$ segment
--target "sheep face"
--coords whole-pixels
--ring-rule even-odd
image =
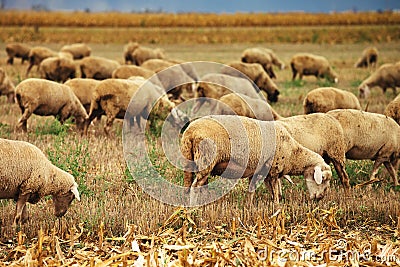
[[[321,166],[318,165],[307,169],[304,173],[304,177],[306,182],[306,184],[311,200],[319,200],[323,198],[326,194],[328,190],[330,181],[332,174],[330,167],[326,163]]]
[[[54,211],[54,215],[58,217],[62,217],[67,211],[71,203],[75,197],[80,202],[80,198],[79,193],[77,189],[77,185],[78,184],[74,183],[70,190],[66,192],[55,194],[53,195]]]
[[[363,85],[359,87],[359,97],[362,98],[368,98],[370,94],[370,90],[368,85]]]

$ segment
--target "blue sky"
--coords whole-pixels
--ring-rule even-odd
[[[225,12],[229,13],[238,12],[281,12],[292,11],[323,12],[353,10],[363,11],[368,10],[400,9],[400,0],[299,0],[230,0],[232,1],[224,0],[97,0],[93,1],[73,0],[5,0],[5,8],[10,9],[30,9],[34,5],[42,5],[52,10],[83,10],[87,8],[94,12],[116,10],[124,12],[139,11],[143,11],[147,9],[154,10],[162,10],[166,12],[211,12],[218,13]]]

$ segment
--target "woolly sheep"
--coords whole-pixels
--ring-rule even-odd
[[[139,76],[143,77],[147,79],[154,75],[156,73],[153,71],[148,69],[141,66],[131,65],[122,65],[113,71],[112,76],[112,78],[127,79],[132,76]]]
[[[11,44],[7,44],[5,49],[8,57],[7,62],[7,64],[11,64],[12,66],[14,59],[14,57],[19,58],[21,58],[21,64],[23,64],[25,60],[29,60],[29,54],[31,47],[27,45],[20,43],[9,43]]]
[[[60,51],[63,52],[67,52],[71,54],[72,54],[74,60],[77,59],[81,59],[85,57],[90,56],[91,52],[91,48],[86,44],[82,43],[76,43],[74,44],[66,45],[61,48]]]
[[[255,119],[267,121],[276,120],[282,118],[266,101],[260,98],[256,99],[243,94],[235,93],[230,93],[223,96],[219,99],[216,111],[214,111],[214,114],[229,115],[235,115],[244,116]]]
[[[109,59],[101,57],[93,56],[89,56],[91,57],[86,57],[81,60],[80,64],[81,74],[81,78],[91,78],[99,80],[107,79],[112,77],[112,72],[120,66],[120,63],[114,60]]]
[[[65,57],[50,57],[45,59],[41,62],[39,66],[41,75],[41,78],[64,83],[66,80],[75,78],[76,74],[76,65],[72,60]]]
[[[314,114],[303,115],[299,115],[280,119],[278,123],[285,127],[293,138],[302,145],[322,156],[328,165],[332,161],[341,182],[346,189],[350,187],[348,174],[346,173],[345,166],[345,157],[346,147],[343,129],[337,120],[333,117],[324,113],[312,113]]]
[[[53,57],[58,56],[58,53],[48,48],[40,46],[38,46],[30,49],[29,56],[29,65],[27,69],[26,75],[28,75],[32,67],[36,65],[39,71],[39,66],[41,62],[45,59],[49,57]]]
[[[199,81],[199,77],[195,68],[192,64],[185,62],[181,60],[171,59],[149,59],[144,62],[141,66],[157,73],[168,68],[173,66],[179,64],[183,71],[195,81]]]
[[[396,95],[396,87],[400,87],[400,61],[394,64],[388,63],[381,66],[366,79],[360,84],[359,88],[359,98],[367,98],[370,94],[370,88],[377,86],[381,87],[384,93],[386,92],[387,88],[392,88]]]
[[[346,156],[348,159],[359,160],[369,159],[375,161],[370,179],[374,180],[380,165],[384,164],[393,180],[395,186],[398,186],[397,176],[398,164],[400,156],[400,127],[393,119],[381,114],[372,113],[348,109],[331,110],[327,113],[339,121],[344,131],[345,142],[346,146]]]
[[[354,66],[354,67],[358,68],[369,67],[375,67],[377,63],[378,59],[378,51],[376,47],[367,47],[362,51],[362,55],[361,58],[358,59]]]
[[[332,174],[330,168],[318,154],[306,148],[295,141],[283,126],[277,122],[261,121],[245,117],[228,115],[214,115],[200,118],[192,122],[184,132],[181,141],[181,153],[188,160],[185,164],[184,186],[189,189],[207,184],[209,175],[220,175],[224,173],[224,177],[233,178],[241,178],[261,176],[266,177],[264,181],[272,190],[274,202],[279,203],[279,190],[277,186],[284,175],[298,175],[303,174],[309,191],[310,199],[320,199],[325,195]],[[196,172],[194,180],[192,171]],[[276,148],[275,153],[272,148]]]
[[[145,118],[150,114],[151,108],[154,100],[161,98],[155,110],[157,112],[163,113],[165,110],[165,106],[168,110],[172,110],[176,106],[168,98],[164,93],[163,89],[156,86],[147,81],[142,78],[141,80],[121,79],[106,79],[97,85],[93,93],[89,114],[89,118],[86,122],[84,131],[87,135],[88,127],[93,119],[98,116],[104,114],[107,116],[106,124],[104,128],[105,133],[109,134],[113,121],[117,118],[124,119],[125,114],[129,105],[133,106],[135,110],[130,110],[130,116],[137,119],[137,123],[140,124],[140,117]],[[139,88],[146,83],[146,90],[140,90],[142,95],[135,95],[135,98],[131,99],[134,94],[137,93]],[[137,101],[132,104],[129,103],[132,101]]]
[[[4,95],[7,97],[7,101],[10,103],[13,103],[14,101],[14,97],[15,87],[13,83],[9,77],[6,73],[4,69],[0,67],[0,95]]]
[[[271,78],[276,78],[276,76],[273,70],[272,65],[276,65],[282,69],[285,67],[284,63],[277,58],[277,57],[272,50],[264,48],[258,47],[254,47],[256,48],[249,48],[244,50],[241,58],[242,62],[249,63],[258,63],[262,65],[264,69],[268,74]]]
[[[224,67],[221,69],[221,73],[236,76],[243,78],[248,78],[254,82],[260,89],[266,92],[268,96],[268,100],[272,102],[277,102],[278,100],[279,91],[277,86],[271,79],[260,64],[256,63],[244,63],[239,61],[235,61],[227,64],[230,67]],[[237,70],[245,75],[239,74],[236,70]]]
[[[63,123],[72,115],[75,119],[78,129],[82,129],[85,121],[89,117],[79,100],[68,86],[51,81],[34,78],[29,78],[18,84],[15,90],[15,95],[16,101],[20,108],[22,113],[22,115],[17,124],[17,130],[27,131],[27,121],[32,114],[43,116],[48,116],[52,115],[56,117]]]
[[[336,83],[338,82],[338,76],[336,72],[332,69],[328,61],[325,57],[308,53],[300,53],[293,56],[290,63],[293,74],[292,79],[294,81],[298,73],[301,81],[303,75],[313,75],[319,78],[325,78]]]
[[[148,47],[139,46],[139,47],[134,50],[131,55],[133,64],[140,66],[141,65],[147,60],[152,59],[161,59],[165,58],[165,56],[162,50],[158,48],[153,49]]]
[[[385,109],[384,114],[387,116],[393,118],[400,126],[400,93],[396,98],[389,103]]]
[[[88,114],[90,110],[91,99],[95,88],[100,82],[101,81],[97,80],[88,78],[75,78],[65,82],[64,84],[70,87],[73,92],[77,97],[85,109]]]
[[[48,195],[52,195],[54,206],[54,212],[55,216],[60,217],[64,215],[74,198],[80,201],[78,186],[73,176],[53,165],[46,157],[40,149],[28,142],[0,139],[0,159],[1,157],[0,171],[2,178],[0,185],[0,199],[14,199],[16,202],[16,209],[14,217],[14,224],[23,223],[27,221],[28,217],[27,207],[26,203],[36,204],[42,198]]]
[[[330,110],[339,109],[354,109],[361,110],[360,102],[354,94],[348,91],[336,88],[330,87],[322,87],[310,91],[306,96],[303,102],[304,114],[307,114],[321,112],[325,113]]]
[[[132,53],[133,53],[135,49],[139,47],[139,44],[136,42],[130,42],[124,46],[124,48],[123,55],[125,60],[125,64],[133,63],[134,61],[132,57]]]

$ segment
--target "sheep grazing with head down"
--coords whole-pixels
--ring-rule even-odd
[[[73,92],[77,97],[85,109],[88,114],[90,110],[91,99],[95,88],[101,81],[93,79],[87,78],[76,78],[66,81],[64,84],[71,88]]]
[[[264,48],[258,47],[254,47],[256,48],[249,48],[244,50],[241,58],[242,62],[249,63],[258,63],[262,65],[264,69],[268,74],[271,78],[276,78],[276,76],[273,70],[272,65],[275,65],[282,69],[285,67],[284,63],[280,60],[278,58],[272,50]]]
[[[387,116],[393,118],[400,126],[400,94],[386,106],[384,113]]]
[[[41,78],[53,81],[64,83],[66,80],[75,78],[76,74],[76,66],[72,59],[65,57],[50,57],[45,59],[40,63],[39,67],[41,75]]]
[[[274,202],[279,204],[280,190],[280,179],[285,175],[304,175],[311,199],[320,199],[326,194],[332,174],[330,168],[318,154],[306,148],[293,139],[286,129],[277,122],[261,121],[240,116],[222,115],[214,115],[200,118],[192,122],[184,132],[181,141],[181,153],[186,160],[185,165],[184,186],[191,190],[197,187],[207,184],[209,175],[222,175],[232,179],[262,176],[266,184],[272,190]]]
[[[7,98],[8,103],[12,103],[14,102],[14,98],[15,88],[14,84],[6,73],[4,69],[0,67],[0,95],[5,95]]]
[[[153,49],[148,47],[139,46],[139,47],[134,50],[131,54],[131,56],[133,64],[140,66],[141,65],[146,61],[150,59],[161,59],[166,58],[162,49],[158,48]]]
[[[48,195],[52,195],[54,206],[54,212],[55,216],[60,217],[64,215],[74,198],[80,201],[78,186],[73,176],[53,165],[46,157],[41,150],[28,142],[0,139],[0,171],[2,178],[0,184],[0,199],[14,199],[16,202],[16,210],[14,218],[14,224],[25,223],[28,219],[27,202],[34,204],[38,203],[41,198]]]
[[[400,87],[400,62],[393,64],[389,63],[381,65],[381,66],[366,79],[360,84],[359,88],[359,98],[367,98],[370,94],[370,89],[376,86],[381,87],[384,93],[386,92],[387,88],[392,88],[396,95],[396,87]]]
[[[93,56],[89,56],[91,57],[86,57],[81,60],[80,65],[81,74],[81,78],[91,78],[99,80],[107,79],[112,77],[112,75],[113,71],[119,67],[120,67],[120,63],[117,61],[101,57]]]
[[[127,79],[130,77],[135,76],[139,76],[143,77],[147,79],[156,74],[155,73],[155,72],[141,66],[131,65],[122,65],[113,71],[112,76],[112,78]]]
[[[338,109],[327,113],[335,118],[342,126],[344,133],[346,149],[346,158],[356,160],[363,160],[367,159],[374,160],[374,164],[370,179],[374,181],[380,165],[384,164],[386,168],[393,180],[394,186],[398,185],[397,177],[398,165],[400,157],[400,127],[393,119],[381,114],[372,113],[349,109]]]
[[[358,59],[354,66],[354,67],[358,68],[369,67],[375,67],[377,63],[378,59],[378,51],[376,47],[367,47],[362,51],[362,55],[361,58]]]
[[[30,49],[29,56],[29,65],[26,72],[26,75],[28,75],[33,66],[37,65],[37,70],[40,70],[39,64],[45,59],[50,57],[54,57],[58,56],[58,53],[57,52],[45,47],[39,46],[38,46]]]
[[[338,77],[337,73],[333,70],[328,61],[325,57],[308,53],[300,53],[293,56],[290,63],[293,75],[291,80],[295,80],[298,73],[301,81],[304,75],[313,75],[318,78],[325,78],[336,83],[338,82]]]
[[[266,92],[268,96],[268,100],[272,102],[277,102],[278,100],[279,91],[277,86],[271,79],[260,64],[256,63],[244,63],[239,61],[235,61],[227,64],[228,65],[221,69],[221,73],[252,80],[260,89]]]
[[[359,101],[357,97],[351,92],[336,88],[330,87],[323,87],[311,90],[306,96],[303,102],[304,114],[307,114],[321,112],[325,113],[331,110],[338,109],[354,109],[361,110],[361,106]]]
[[[57,117],[62,124],[70,117],[74,118],[78,129],[83,129],[84,123],[87,120],[88,116],[84,108],[79,100],[68,86],[51,81],[33,78],[29,78],[18,84],[15,90],[15,99],[21,110],[22,114],[16,127],[19,130],[27,131],[27,121],[32,114],[43,116],[53,116]]]
[[[7,44],[5,49],[8,57],[7,62],[7,64],[11,64],[12,65],[14,61],[14,57],[17,58],[21,58],[21,64],[23,64],[25,60],[29,60],[29,54],[31,47],[27,45],[20,43],[9,43],[11,44]]]
[[[90,56],[91,52],[91,48],[86,44],[82,43],[76,43],[74,44],[66,45],[61,48],[60,51],[63,52],[67,52],[71,54],[72,54],[74,60],[77,59],[81,59],[85,57]]]
[[[125,64],[133,63],[134,61],[132,55],[133,51],[139,47],[139,44],[136,42],[130,42],[124,46],[123,55],[125,60]]]

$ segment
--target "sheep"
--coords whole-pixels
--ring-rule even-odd
[[[347,189],[350,188],[349,179],[345,169],[345,157],[346,147],[343,129],[337,120],[331,116],[325,113],[312,113],[314,114],[300,115],[279,119],[279,123],[286,128],[286,129],[294,139],[302,145],[323,157],[327,164],[332,162],[343,186]]]
[[[8,76],[3,68],[0,67],[0,95],[5,95],[7,98],[8,103],[13,103],[14,101],[14,96],[15,88],[14,84]]]
[[[361,58],[358,59],[354,66],[354,67],[358,68],[369,67],[375,67],[377,63],[378,59],[378,51],[376,47],[367,47],[362,51],[362,55]]]
[[[140,66],[144,62],[149,59],[161,59],[165,58],[165,56],[162,50],[158,48],[154,49],[147,47],[140,46],[134,50],[131,54],[131,56],[133,64]]]
[[[400,156],[400,127],[393,119],[381,114],[372,113],[349,109],[332,110],[327,113],[335,118],[341,125],[344,131],[345,142],[346,146],[346,158],[356,160],[362,160],[369,159],[375,161],[372,172],[369,179],[374,181],[380,165],[384,164],[393,180],[395,186],[398,186],[397,176],[398,164]]]
[[[389,103],[385,109],[384,114],[387,116],[393,118],[400,126],[400,93],[396,98]]]
[[[25,60],[29,60],[29,54],[31,47],[27,45],[20,43],[9,43],[11,44],[7,44],[5,49],[8,57],[7,62],[7,64],[13,65],[14,57],[19,58],[21,58],[21,64],[23,64]]]
[[[272,102],[277,102],[278,100],[279,91],[277,86],[271,79],[260,64],[256,63],[244,63],[239,61],[236,61],[229,63],[221,69],[221,73],[243,78],[248,78],[254,82],[260,89],[266,92],[268,96],[268,100]]]
[[[143,77],[147,79],[156,74],[155,73],[155,72],[141,66],[131,65],[122,65],[113,71],[112,76],[112,78],[127,79],[132,76],[139,76]]]
[[[26,72],[27,77],[32,67],[35,65],[37,66],[37,70],[41,69],[40,68],[39,66],[41,62],[45,59],[49,57],[53,57],[58,56],[58,53],[48,48],[40,46],[38,46],[30,49],[29,56],[29,65]]]
[[[276,186],[284,175],[304,175],[309,192],[310,199],[319,199],[324,196],[328,188],[332,173],[329,167],[320,155],[306,148],[293,139],[285,128],[277,122],[262,121],[234,115],[215,115],[203,117],[193,121],[184,132],[181,139],[181,152],[184,159],[184,187],[190,190],[207,184],[209,175],[221,175],[231,179],[262,176],[265,182],[272,192],[274,202],[279,204],[279,190]],[[195,179],[192,178],[195,172]]]
[[[14,225],[24,223],[28,220],[27,203],[36,204],[39,200],[45,196],[52,195],[54,207],[54,215],[61,218],[66,212],[74,198],[80,201],[77,183],[72,175],[60,169],[51,163],[40,149],[30,143],[23,141],[8,140],[0,138],[0,159],[1,157],[0,171],[2,178],[0,184],[0,199],[14,199],[16,202],[16,209],[13,221]]]
[[[72,116],[74,117],[78,129],[83,129],[84,123],[88,118],[88,115],[79,100],[68,86],[51,81],[34,78],[28,78],[16,86],[15,93],[16,101],[20,108],[22,113],[22,115],[17,124],[16,129],[27,132],[27,121],[32,114],[43,116],[48,116],[52,115],[58,118],[61,123],[64,123],[66,119]]]
[[[396,87],[400,87],[400,62],[393,64],[389,63],[381,65],[378,69],[362,82],[358,88],[359,92],[359,98],[367,98],[370,94],[370,88],[377,86],[381,87],[384,94],[388,88],[392,88],[396,95]]]
[[[139,47],[139,44],[136,42],[130,42],[124,46],[124,50],[123,53],[125,61],[125,64],[133,63],[134,61],[132,57],[132,53],[135,52],[133,51]]]
[[[73,92],[77,97],[85,109],[88,114],[90,110],[91,98],[93,94],[95,87],[101,82],[98,80],[87,78],[75,78],[65,82],[64,84],[70,87]]]
[[[216,109],[212,114],[229,115],[237,115],[266,121],[277,120],[282,118],[266,101],[260,98],[256,99],[243,94],[235,93],[230,93],[221,97],[218,102]]]
[[[223,96],[232,92],[237,93],[243,94],[255,99],[262,98],[259,94],[255,89],[251,81],[246,79],[225,74],[217,73],[208,73],[202,77],[200,82],[198,83],[194,93],[194,97],[196,101],[192,109],[194,113],[198,112],[204,103],[206,103],[210,99],[214,99],[218,100]],[[212,110],[215,106],[216,102],[214,102],[210,108]]]
[[[254,47],[256,48],[249,48],[244,50],[241,58],[242,62],[247,63],[258,63],[262,65],[264,69],[268,74],[271,78],[276,78],[276,76],[273,70],[272,65],[276,65],[280,67],[283,70],[285,66],[283,62],[279,60],[272,50],[264,48],[258,47]]]
[[[76,66],[74,62],[70,59],[64,56],[60,57],[50,57],[45,59],[41,62],[39,66],[41,75],[41,78],[50,80],[64,83],[66,80],[75,78],[76,74]]]
[[[141,66],[157,73],[168,68],[173,66],[179,64],[183,71],[195,81],[199,81],[199,77],[196,70],[194,66],[194,64],[185,62],[181,60],[171,59],[149,59],[144,62]]]
[[[107,116],[106,124],[104,130],[107,135],[109,134],[113,121],[117,118],[124,119],[128,106],[132,107],[129,114],[133,118],[140,120],[140,117],[146,118],[150,113],[153,102],[159,98],[162,98],[157,105],[156,111],[161,113],[165,111],[161,107],[167,107],[167,109],[171,110],[176,106],[170,101],[166,95],[163,96],[164,91],[151,83],[150,81],[147,81],[142,78],[143,80],[107,79],[98,84],[93,92],[89,114],[89,117],[85,125],[84,133],[87,134],[88,130],[88,127],[93,119],[98,116],[104,114]],[[145,90],[139,90],[142,86],[146,86]],[[138,90],[141,95],[137,95]],[[141,121],[137,121],[139,126],[140,122]],[[134,98],[131,97],[136,94]]]
[[[99,80],[107,79],[112,77],[112,72],[119,67],[120,67],[120,63],[114,60],[109,59],[101,57],[91,56],[90,57],[86,57],[81,60],[80,65],[81,74],[81,78],[91,78]]]
[[[322,87],[310,91],[306,96],[303,103],[304,114],[307,114],[320,112],[325,113],[330,110],[339,109],[354,109],[361,110],[360,102],[354,94],[348,91],[336,88],[330,87]]]
[[[90,56],[91,52],[91,48],[86,44],[82,43],[76,43],[74,44],[66,45],[61,48],[60,51],[63,52],[68,52],[72,54],[74,60],[77,59],[82,59],[82,58]]]
[[[299,75],[299,79],[302,80],[303,75],[313,75],[318,78],[325,78],[336,83],[338,82],[338,77],[337,73],[333,70],[328,61],[325,57],[308,53],[298,53],[293,56],[290,63],[293,75],[291,80],[295,80],[298,73]]]

